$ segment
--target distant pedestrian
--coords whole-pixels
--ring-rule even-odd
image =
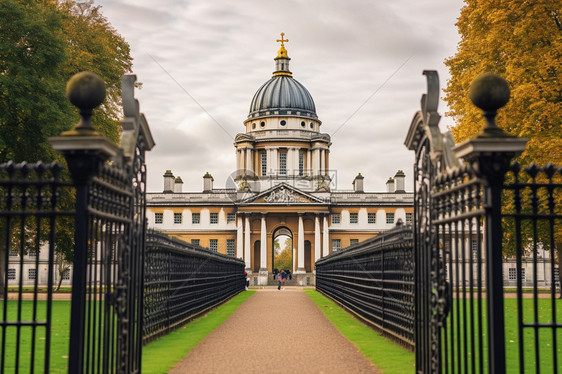
[[[280,272],[277,277],[278,285],[278,290],[282,289],[281,288],[282,282],[282,276]]]
[[[282,269],[281,273],[282,281],[282,287],[284,290],[285,283],[287,278],[287,274],[284,269],[283,271]]]
[[[245,281],[244,279],[245,286],[245,290],[248,290],[249,285],[249,281],[247,272],[245,272]]]

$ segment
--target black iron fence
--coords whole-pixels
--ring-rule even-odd
[[[150,230],[147,235],[145,260],[144,295],[144,332],[143,337],[145,343],[169,332],[201,314],[222,303],[245,289],[244,261],[208,250],[167,236],[161,233]]]
[[[66,196],[70,191],[69,183],[62,182],[60,178],[61,167],[56,164],[15,164],[10,162],[0,165],[0,290],[2,298],[0,302],[0,372],[49,372],[51,359],[51,346],[53,311],[52,306],[55,271],[55,247],[62,224],[68,223],[73,212],[66,210],[61,196]],[[41,283],[47,285],[47,292],[39,294],[38,290]],[[9,292],[12,287],[16,292]]]
[[[370,324],[409,347],[414,347],[414,279],[413,234],[411,227],[398,227],[374,238],[352,246],[320,259],[316,263],[316,289],[339,303]]]
[[[501,78],[487,75],[475,82],[473,99],[483,110],[488,124],[477,137],[455,146],[450,135],[442,135],[438,127],[438,80],[436,72],[424,72],[428,80],[428,94],[422,97],[422,110],[415,115],[406,140],[407,147],[417,153],[414,168],[415,209],[414,230],[416,298],[416,369],[418,373],[513,372],[539,372],[558,373],[562,355],[560,350],[562,335],[562,303],[557,298],[555,272],[556,252],[560,250],[561,217],[561,170],[551,165],[541,168],[534,166],[523,168],[517,164],[510,165],[512,158],[524,150],[526,140],[508,136],[494,124],[495,112],[507,102],[509,89]],[[505,294],[504,277],[517,280],[515,298]],[[531,277],[531,291],[523,290],[524,276]],[[526,275],[522,266],[524,256],[531,265],[531,271]],[[514,268],[504,267],[505,258],[516,258]],[[495,85],[493,94],[485,90]],[[548,291],[539,295],[539,288]]]

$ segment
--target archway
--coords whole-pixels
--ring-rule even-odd
[[[261,260],[261,244],[260,240],[256,240],[254,244],[253,264],[253,268],[252,271],[256,273],[259,272]]]
[[[293,236],[291,230],[286,227],[279,227],[273,232],[272,239],[272,270],[287,270],[294,271],[293,264],[294,264],[293,257]]]

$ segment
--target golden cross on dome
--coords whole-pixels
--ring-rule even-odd
[[[285,35],[282,31],[281,34],[281,39],[277,39],[276,42],[281,42],[281,47],[284,47],[284,42],[288,42],[289,41],[288,39],[284,39],[284,35]]]

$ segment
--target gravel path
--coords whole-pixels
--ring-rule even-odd
[[[284,373],[380,373],[329,321],[320,310],[300,288],[286,288],[286,290],[268,289],[260,290],[247,300],[223,323],[194,348],[184,360],[168,373]]]

